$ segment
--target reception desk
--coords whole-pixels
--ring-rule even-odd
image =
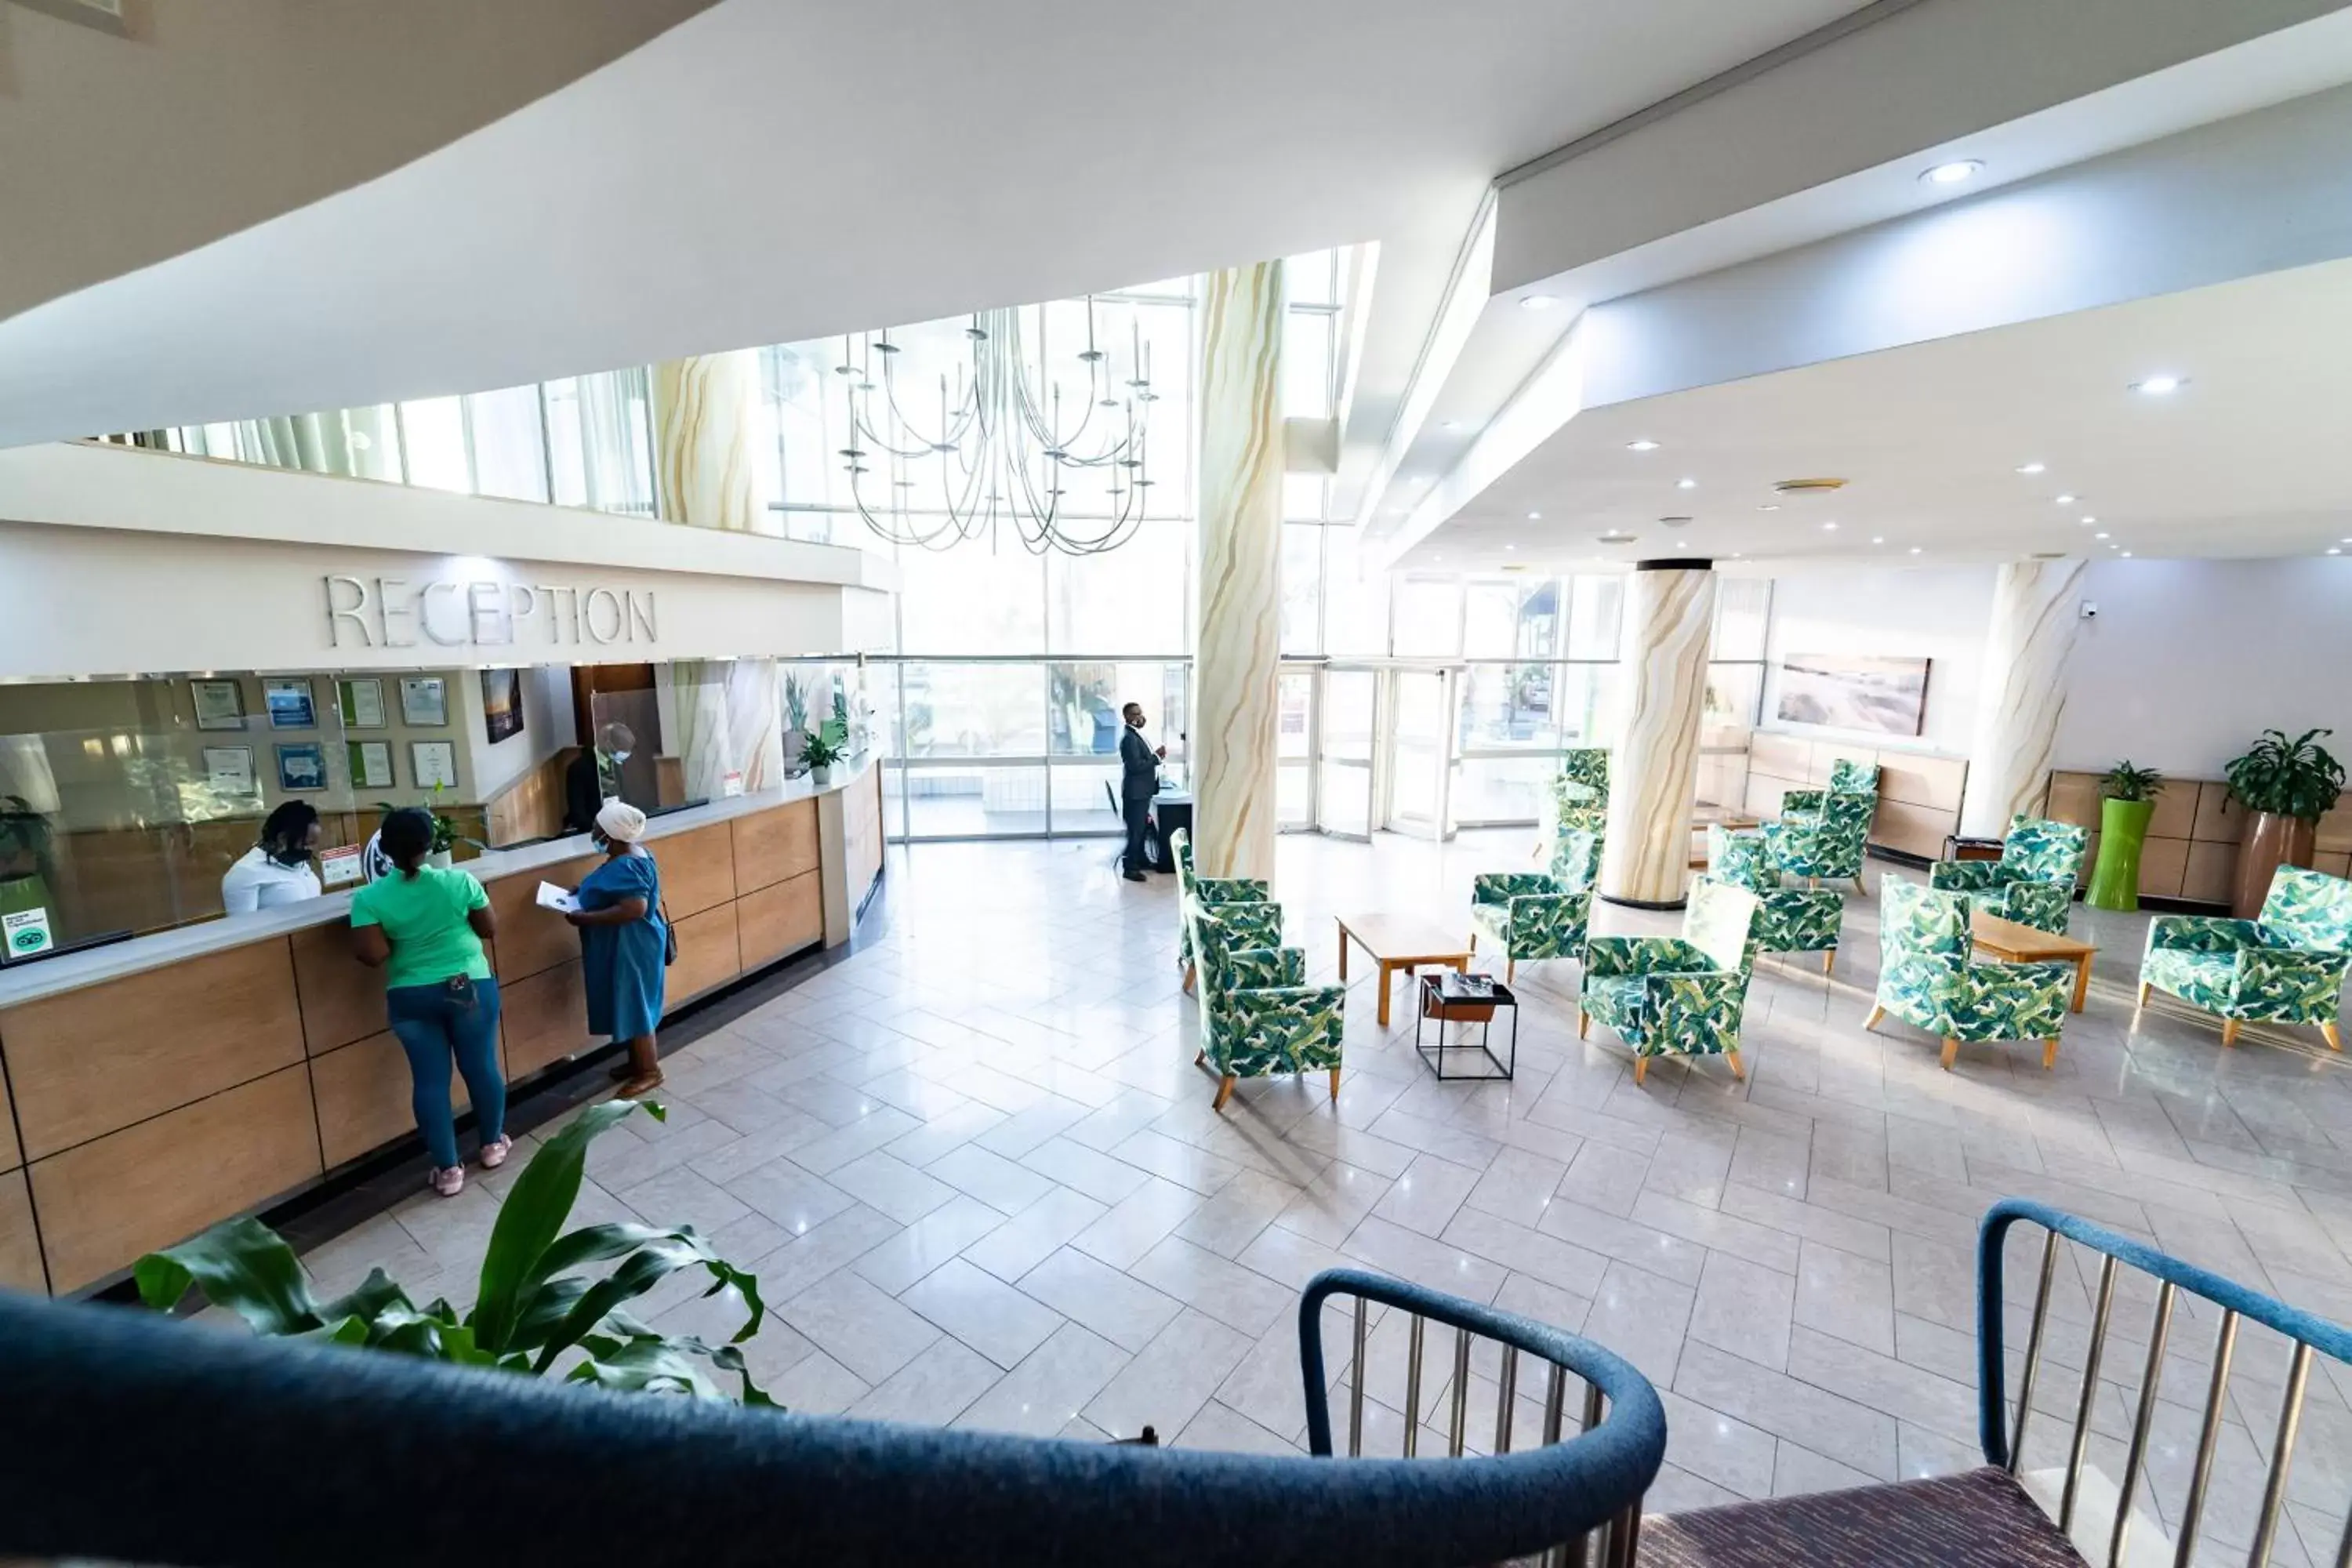
[[[382,975],[350,956],[345,893],[0,971],[0,1287],[71,1294],[109,1281],[147,1251],[176,1242],[223,1218],[264,1207],[414,1133],[405,1059],[384,1023]],[[654,819],[645,844],[657,861],[679,951],[667,989],[670,1010],[805,949],[843,943],[882,868],[880,768],[869,761],[817,789],[803,781]],[[485,883],[499,922],[490,957],[502,991],[501,1050],[508,1079],[516,1082],[602,1043],[588,1037],[576,931],[533,900],[541,880],[573,885],[596,860],[585,837],[575,837],[486,855],[466,866]]]

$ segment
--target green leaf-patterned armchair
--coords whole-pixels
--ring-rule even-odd
[[[2164,915],[2151,921],[2137,1000],[2142,1007],[2154,989],[2222,1016],[2222,1044],[2233,1046],[2243,1021],[2250,1019],[2317,1025],[2330,1047],[2340,1050],[2339,1009],[2348,963],[2352,963],[2352,882],[2315,871],[2282,866],[2276,871],[2258,921]]]
[[[1184,971],[1184,990],[1191,991],[1196,982],[1190,925],[1181,913],[1194,899],[1211,906],[1237,902],[1262,902],[1271,900],[1269,885],[1263,879],[1244,878],[1208,879],[1195,877],[1188,830],[1180,828],[1169,837],[1178,879],[1180,919],[1180,943],[1178,960]]]
[[[1474,953],[1482,936],[1507,959],[1507,980],[1515,979],[1517,962],[1577,956],[1585,942],[1599,853],[1599,835],[1581,831],[1563,835],[1554,853],[1554,866],[1565,868],[1560,872],[1483,874],[1474,877],[1471,943]]]
[[[1208,905],[1196,899],[1185,902],[1184,918],[1198,961],[1201,1047],[1195,1064],[1207,1063],[1221,1079],[1212,1109],[1223,1110],[1239,1078],[1328,1069],[1332,1097],[1338,1094],[1341,1061],[1344,986],[1306,984],[1304,952],[1281,945],[1281,907],[1268,900]]]
[[[1851,878],[1858,891],[1868,892],[1862,875],[1865,843],[1877,802],[1878,769],[1874,765],[1840,759],[1834,763],[1828,790],[1789,791],[1783,795],[1780,816],[1761,825],[1771,862],[1783,873],[1813,881],[1825,878]]]
[[[1768,843],[1760,832],[1733,832],[1717,824],[1707,827],[1708,879],[1745,889],[1757,896],[1759,905],[1750,937],[1759,952],[1822,952],[1823,973],[1832,971],[1841,931],[1843,900],[1835,889],[1788,887],[1771,861]]]
[[[2008,963],[1973,958],[1968,896],[1889,876],[1881,885],[1882,964],[1875,1004],[1864,1026],[1872,1029],[1888,1014],[1943,1038],[1940,1066],[1949,1071],[1962,1042],[2038,1039],[2043,1042],[2044,1069],[2053,1067],[2063,1022],[2071,1000],[2075,970],[2068,963]]]
[[[1744,1077],[1738,1053],[1741,1018],[1754,956],[1750,932],[1759,902],[1755,895],[1744,889],[1703,878],[1692,885],[1681,937],[1594,937],[1586,942],[1577,1024],[1581,1039],[1595,1017],[1614,1030],[1635,1052],[1634,1082],[1642,1083],[1650,1058],[1665,1054],[1723,1054],[1735,1078]]]
[[[1565,877],[1572,874],[1559,864],[1569,834],[1582,832],[1593,836],[1592,852],[1597,858],[1606,827],[1610,781],[1610,752],[1604,748],[1580,748],[1565,752],[1561,772],[1554,778],[1545,807],[1539,858],[1553,876]]]
[[[1930,868],[1931,887],[1967,894],[1972,909],[2053,933],[2063,934],[2088,842],[2087,828],[2020,815],[2012,817],[1999,861],[1947,861]]]

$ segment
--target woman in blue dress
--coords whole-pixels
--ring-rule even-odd
[[[576,889],[580,906],[565,917],[581,931],[589,1029],[625,1045],[629,1059],[613,1074],[623,1080],[619,1094],[625,1099],[640,1097],[663,1082],[655,1033],[664,1007],[667,932],[661,912],[658,868],[653,858],[638,844],[646,826],[645,813],[615,797],[603,803],[591,836],[607,858]]]

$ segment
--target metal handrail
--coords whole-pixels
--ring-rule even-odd
[[[1995,1203],[1981,1223],[1978,1258],[1979,1442],[1987,1462],[2017,1473],[2039,1372],[2061,1237],[2101,1255],[2098,1285],[2060,1504],[2059,1528],[2071,1531],[2088,1443],[2100,1366],[2114,1305],[2118,1265],[2133,1268],[2160,1282],[2106,1557],[2111,1568],[2123,1561],[2134,1494],[2146,1457],[2177,1297],[2182,1290],[2221,1306],[2200,1436],[2176,1547],[2177,1568],[2191,1563],[2208,1496],[2239,1329],[2244,1320],[2270,1328],[2294,1342],[2249,1564],[2263,1568],[2274,1543],[2314,1352],[2352,1363],[2352,1331],[2074,1215],[2030,1200],[2011,1198]],[[2037,1289],[2012,1422],[2005,1400],[2003,1247],[2011,1227],[2021,1220],[2044,1229]],[[2347,1517],[2334,1560],[2339,1568],[2352,1565],[2352,1517]]]
[[[1597,1428],[1550,1448],[1450,1463],[1362,1462],[1094,1444],[776,1413],[703,1401],[629,1395],[392,1355],[211,1331],[132,1310],[0,1296],[0,1559],[78,1557],[220,1568],[463,1561],[490,1546],[509,1566],[674,1561],[717,1568],[777,1562],[1028,1565],[1117,1563],[1121,1568],[1302,1568],[1340,1561],[1370,1568],[1454,1568],[1536,1553],[1634,1507],[1662,1460],[1665,1428],[1656,1395],[1631,1367],[1574,1336],[1361,1275],[1328,1286],[1368,1285],[1442,1321],[1467,1321],[1595,1378],[1615,1406]]]

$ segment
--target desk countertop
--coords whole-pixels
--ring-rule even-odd
[[[273,937],[347,919],[352,893],[346,889],[316,899],[163,931],[102,947],[0,969],[0,1008],[20,1005]],[[648,843],[789,804],[842,791],[863,780],[879,758],[869,755],[847,769],[837,769],[831,783],[820,789],[804,774],[771,790],[720,800],[650,818],[645,841]],[[590,852],[589,836],[581,833],[507,850],[492,850],[460,866],[486,882],[553,867]]]

